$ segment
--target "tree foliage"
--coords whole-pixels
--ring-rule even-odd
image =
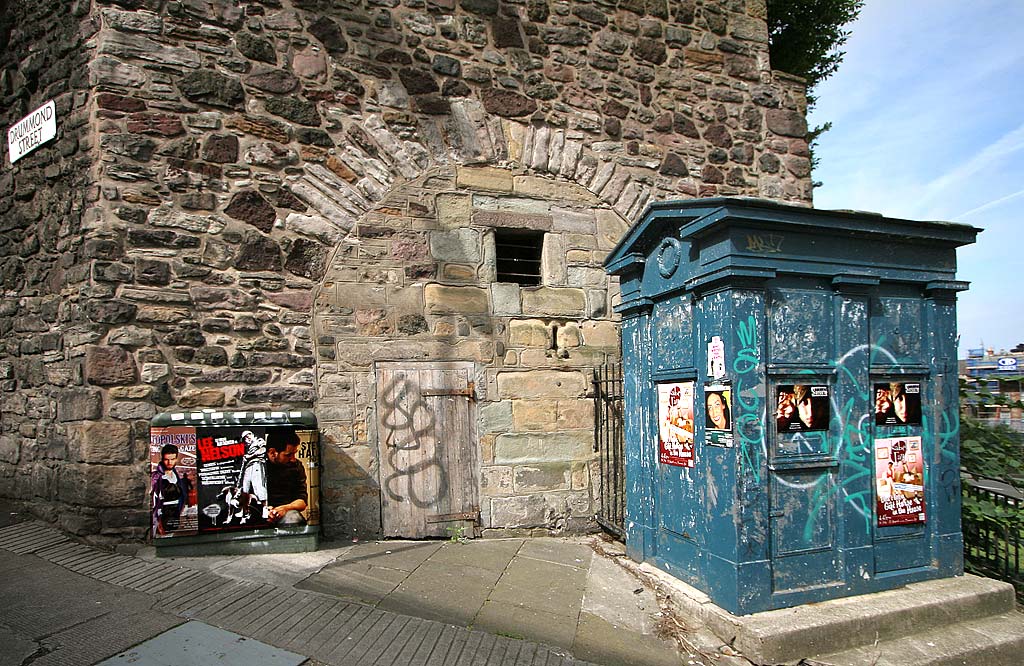
[[[865,0],[767,0],[768,27],[770,54],[773,69],[800,76],[806,80],[808,109],[813,108],[815,101],[814,89],[819,83],[835,73],[845,54],[840,48],[848,39],[850,31],[843,29],[857,18]],[[831,123],[827,122],[809,130],[808,135],[812,170],[817,164],[814,149],[818,137],[831,128]],[[814,182],[816,188],[820,182]]]
[[[863,6],[863,0],[767,0],[768,24],[772,68],[806,78],[809,91],[834,73],[843,59],[844,53],[840,48],[848,39],[851,32],[843,28],[857,18]]]

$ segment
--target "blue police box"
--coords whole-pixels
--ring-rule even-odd
[[[980,229],[960,224],[892,219],[871,213],[817,210],[760,200],[718,198],[653,204],[606,259],[606,271],[620,277],[625,404],[627,554],[650,563],[707,593],[715,603],[733,613],[744,614],[897,587],[907,583],[962,574],[955,296],[968,285],[955,279],[956,248],[974,242]]]

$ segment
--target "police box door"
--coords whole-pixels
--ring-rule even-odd
[[[766,427],[768,431],[769,495],[773,595],[798,594],[807,588],[841,584],[846,576],[842,557],[839,501],[844,482],[837,443],[839,427],[833,398],[836,385],[834,362],[835,328],[831,290],[801,288],[803,285],[785,285],[781,283],[769,291],[768,314],[768,374]]]

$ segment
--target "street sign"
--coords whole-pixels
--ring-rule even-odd
[[[54,101],[50,100],[19,121],[8,130],[8,140],[10,160],[12,164],[20,158],[56,137],[56,115]]]

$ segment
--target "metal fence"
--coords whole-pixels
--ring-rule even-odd
[[[593,381],[595,400],[595,438],[594,449],[599,458],[599,508],[596,519],[603,528],[620,539],[624,539],[625,499],[625,484],[623,418],[623,386],[622,365],[614,364],[594,369]]]
[[[964,508],[962,515],[962,526],[964,542],[965,568],[970,571],[1009,582],[1014,585],[1019,599],[1024,600],[1024,572],[1021,567],[1024,556],[1024,493],[1013,486],[1000,480],[972,474],[964,474],[962,481]]]

